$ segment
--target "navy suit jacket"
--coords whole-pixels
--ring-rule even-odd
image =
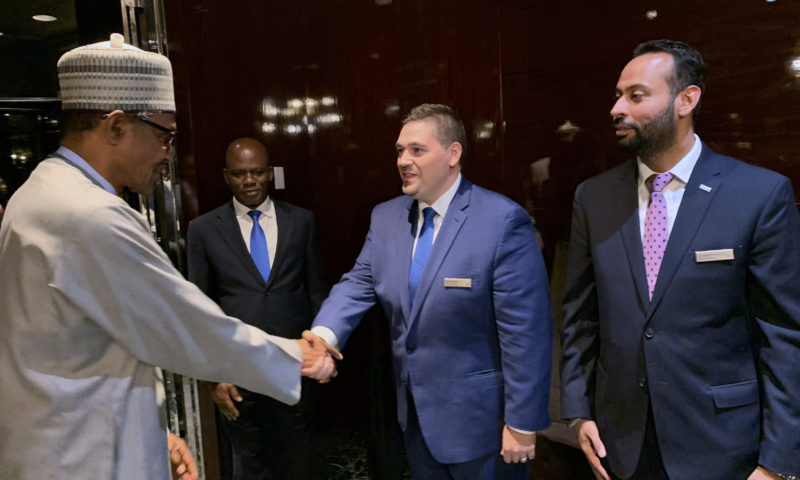
[[[655,428],[664,465],[671,478],[745,479],[758,464],[781,473],[800,473],[800,245],[800,220],[787,177],[716,154],[705,145],[687,184],[665,252],[652,300],[648,297],[638,213],[636,162],[628,162],[579,185],[575,195],[564,311],[562,378],[562,417],[595,419],[607,450],[612,471],[626,479],[637,466],[646,424],[648,404],[652,405]],[[733,260],[697,261],[696,252],[731,248]]]
[[[269,279],[265,282],[247,250],[231,201],[191,221],[187,232],[189,277],[202,291],[219,304],[225,313],[272,334],[289,338],[299,338],[303,330],[307,329],[327,293],[313,212],[278,200],[273,199],[278,229],[278,241]]]
[[[331,328],[343,345],[365,312],[378,301],[389,319],[399,423],[404,430],[407,418],[407,391],[413,396],[423,436],[434,458],[444,464],[466,462],[500,449],[503,422],[517,428],[532,431],[546,428],[550,422],[548,412],[552,331],[546,272],[529,216],[519,205],[496,193],[478,187],[463,179],[446,213],[422,275],[413,304],[409,303],[408,281],[418,213],[416,200],[403,196],[378,205],[373,211],[368,236],[352,270],[333,288],[313,324]],[[446,287],[445,279],[469,279],[469,287]]]

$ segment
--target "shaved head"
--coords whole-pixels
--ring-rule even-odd
[[[224,177],[234,196],[239,202],[250,208],[257,208],[268,196],[269,186],[273,173],[268,161],[268,154],[264,145],[256,139],[250,138],[239,138],[231,143],[226,150],[226,166],[224,170]]]
[[[234,140],[228,145],[226,152],[226,168],[231,168],[231,162],[236,158],[244,156],[245,157],[262,157],[266,159],[268,165],[268,154],[265,146],[259,141],[253,138],[245,137]]]

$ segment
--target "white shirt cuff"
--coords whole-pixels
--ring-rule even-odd
[[[588,419],[579,418],[575,418],[571,420],[570,421],[568,425],[569,428],[574,428],[580,420],[586,420]]]
[[[317,335],[327,342],[331,347],[338,348],[339,341],[336,335],[330,328],[323,326],[314,326],[311,330],[311,332]]]
[[[509,429],[522,434],[528,434],[528,435],[537,433],[535,432],[537,431],[528,431],[519,429],[514,427],[510,425],[508,425],[508,427]]]

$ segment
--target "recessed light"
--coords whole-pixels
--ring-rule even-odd
[[[58,20],[57,17],[50,15],[44,14],[40,14],[38,15],[34,15],[32,18],[37,21],[44,22],[52,22]]]
[[[3,36],[5,34],[2,32],[0,32],[0,36]]]

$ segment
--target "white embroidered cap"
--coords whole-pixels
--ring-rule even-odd
[[[165,56],[156,53],[148,52],[124,43],[122,34],[113,33],[109,42],[101,42],[76,48],[65,53],[58,61],[58,76],[63,110],[87,110],[110,111],[119,109],[125,111],[156,111],[175,112],[175,106],[171,64]]]

